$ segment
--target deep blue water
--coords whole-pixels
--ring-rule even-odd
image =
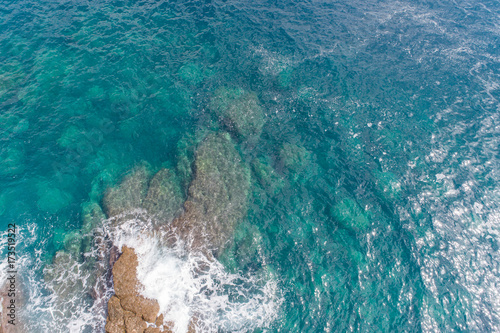
[[[136,166],[145,162],[155,171],[165,167],[177,170],[184,151],[193,151],[204,132],[230,132],[251,178],[248,211],[234,235],[234,244],[219,258],[226,271],[246,275],[266,269],[276,283],[274,311],[263,311],[263,319],[219,327],[219,331],[320,332],[500,332],[500,101],[500,4],[495,1],[311,1],[297,2],[251,1],[20,1],[0,1],[0,218],[3,233],[15,221],[22,241],[17,248],[26,304],[20,310],[31,332],[83,332],[98,322],[90,301],[54,320],[50,311],[64,311],[64,303],[44,279],[57,251],[65,251],[65,237],[82,229],[85,204],[102,204],[103,194]],[[221,88],[255,93],[265,121],[260,134],[249,139],[236,135],[234,128],[223,121],[212,106]],[[232,323],[222,311],[206,320]],[[190,176],[179,183],[186,194]]]

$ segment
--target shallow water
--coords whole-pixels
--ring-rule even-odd
[[[291,2],[185,1],[176,3],[143,1],[30,1],[0,2],[0,218],[3,232],[12,221],[19,226],[18,264],[27,302],[19,311],[32,332],[85,332],[104,328],[103,306],[86,295],[85,279],[72,290],[71,303],[62,302],[51,290],[44,273],[57,252],[68,247],[68,238],[83,227],[85,202],[101,203],[105,190],[120,183],[124,175],[145,160],[152,169],[177,168],[182,190],[186,195],[191,175],[178,167],[186,158],[189,162],[199,138],[207,131],[230,132],[251,178],[247,217],[238,223],[233,243],[205,273],[195,273],[193,256],[137,237],[120,238],[105,222],[103,228],[120,244],[145,245],[143,262],[157,262],[157,279],[183,284],[177,298],[170,295],[173,288],[145,280],[145,294],[160,298],[160,304],[177,304],[184,315],[176,327],[180,333],[192,313],[205,312],[202,322],[206,331],[333,332],[357,331],[441,332],[458,331],[488,332],[500,330],[499,253],[500,231],[499,103],[500,93],[500,5],[493,1],[409,1]],[[263,126],[250,138],[234,134],[239,127],[222,120],[214,105],[220,87],[254,93],[263,112]],[[74,274],[75,266],[61,269]]]

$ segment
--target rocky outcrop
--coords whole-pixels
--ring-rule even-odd
[[[335,219],[341,226],[349,230],[357,232],[361,232],[365,231],[369,228],[371,224],[371,220],[369,217],[369,211],[363,208],[352,198],[346,195],[346,196],[337,202],[334,206],[332,212]]]
[[[112,268],[115,293],[110,299],[108,303],[108,314],[105,329],[106,333],[172,333],[173,323],[164,321],[162,314],[158,314],[160,308],[157,301],[146,298],[139,293],[141,286],[137,278],[136,272],[138,264],[138,259],[134,250],[126,246],[123,246],[121,255]],[[188,327],[188,333],[196,333],[195,322],[193,319]]]
[[[174,234],[184,240],[192,250],[200,250],[211,256],[218,256],[228,245],[238,223],[245,218],[247,211],[247,199],[250,186],[250,172],[243,162],[229,134],[225,133],[210,133],[199,145],[194,154],[193,174],[182,214],[169,223],[171,219],[177,212],[181,193],[172,171],[165,169],[159,171],[148,184],[144,191],[144,172],[139,169],[132,173],[116,188],[108,192],[104,201],[105,210],[110,218],[115,214],[127,213],[118,206],[123,204],[129,209],[141,207],[161,223],[155,226],[157,231],[164,231],[166,235]],[[136,275],[137,257],[133,249],[123,246],[121,255],[115,263],[112,269],[114,288],[115,293],[108,302],[108,312],[106,332],[110,333],[125,332],[170,332],[174,323],[164,323],[162,315],[158,316],[159,306],[157,302],[143,297],[139,292],[141,287]],[[194,318],[188,328],[188,333],[195,333],[196,321]],[[131,204],[136,199],[136,205]]]
[[[284,174],[289,176],[291,180],[296,181],[300,179],[306,179],[311,177],[312,173],[314,173],[314,168],[311,168],[312,160],[312,155],[303,145],[297,144],[285,143],[281,148],[279,154],[279,161],[278,165]]]
[[[218,134],[212,133],[201,143],[195,154],[194,177],[190,185],[188,198],[184,205],[184,213],[178,218],[174,220],[168,228],[184,239],[195,248],[209,248],[216,257],[224,249],[233,233],[237,223],[246,216],[247,208],[247,199],[250,183],[250,176],[248,168],[244,165],[230,137],[227,133]]]
[[[113,280],[115,293],[108,302],[108,315],[105,330],[108,333],[116,333],[171,332],[168,328],[163,328],[163,316],[158,316],[159,308],[158,302],[144,297],[139,293],[140,285],[136,275],[136,271],[138,264],[137,256],[132,248],[123,246],[121,255],[114,265],[112,270],[113,274]],[[148,327],[148,323],[155,326],[153,327]]]
[[[276,194],[284,188],[285,182],[283,178],[275,171],[270,162],[264,158],[256,158],[252,163],[252,168],[255,175],[261,186],[271,193]]]
[[[146,196],[148,190],[148,186],[150,175],[149,168],[145,165],[138,167],[130,174],[125,177],[119,186],[109,189],[104,196],[103,201],[105,212],[108,218],[122,216],[122,218],[113,220],[114,224],[118,224],[122,220],[127,218],[123,215],[135,209],[142,207],[142,203]]]
[[[304,170],[310,165],[311,161],[311,153],[304,147],[300,145],[296,144],[285,143],[280,150],[280,160],[284,167],[292,172],[298,173]]]

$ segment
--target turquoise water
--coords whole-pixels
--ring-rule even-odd
[[[272,298],[255,299],[273,307],[234,326],[224,309],[211,315],[212,331],[327,332],[488,332],[500,330],[500,170],[499,161],[500,127],[500,5],[494,1],[352,1],[348,2],[196,1],[26,1],[0,2],[0,217],[3,233],[13,221],[19,228],[18,262],[26,301],[20,312],[31,332],[105,331],[91,298],[54,320],[52,313],[63,306],[45,280],[56,251],[67,250],[69,237],[84,227],[85,208],[90,203],[102,204],[103,194],[137,166],[146,163],[153,172],[166,167],[177,171],[182,193],[187,194],[191,174],[179,165],[193,163],[193,152],[207,132],[229,132],[250,175],[247,215],[238,224],[232,245],[220,256],[221,270],[246,277],[266,270],[276,285]],[[260,105],[262,124],[236,114],[252,132],[226,120],[216,105],[220,98],[239,107],[236,95]],[[260,285],[247,289],[230,277],[229,288],[216,289],[230,298],[242,290],[267,295]]]

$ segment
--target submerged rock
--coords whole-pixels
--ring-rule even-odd
[[[250,176],[248,168],[244,165],[230,137],[226,132],[222,134],[210,134],[201,144],[195,154],[194,177],[190,185],[188,198],[184,205],[185,213],[172,222],[172,229],[185,239],[192,241],[192,246],[196,248],[202,247],[211,249],[215,255],[224,249],[233,233],[237,223],[245,217],[247,209],[247,200],[250,184]]]
[[[219,88],[216,92],[211,101],[211,107],[217,115],[234,134],[246,139],[253,137],[259,137],[262,131],[263,126],[265,122],[263,111],[256,94],[252,92],[248,92],[239,88],[234,89],[226,88]]]
[[[146,197],[150,175],[149,168],[145,165],[143,165],[138,167],[130,174],[126,176],[119,186],[108,190],[104,197],[103,202],[106,214],[109,217],[115,217],[141,207],[143,201]]]
[[[194,63],[188,63],[180,68],[179,71],[179,75],[181,79],[188,83],[192,85],[196,85],[202,82],[204,78],[203,71],[198,64]]]
[[[294,144],[285,143],[280,151],[280,158],[283,166],[292,172],[297,173],[301,172],[309,166],[311,162],[311,153],[304,147],[300,145]]]
[[[236,225],[245,218],[247,211],[247,199],[250,186],[250,173],[248,168],[244,165],[238,152],[228,133],[210,133],[199,145],[194,154],[193,173],[183,214],[169,223],[176,214],[182,198],[180,183],[174,172],[168,169],[162,169],[149,181],[146,172],[139,168],[125,179],[117,188],[108,191],[104,201],[105,209],[109,218],[136,208],[143,208],[158,221],[157,230],[166,231],[168,236],[174,233],[196,250],[211,250],[211,254],[217,256],[225,249],[234,233]],[[172,327],[171,323],[163,323],[163,316],[158,316],[159,308],[158,302],[144,297],[139,292],[141,287],[136,274],[138,259],[133,249],[123,246],[121,255],[114,264],[112,271],[115,294],[108,303],[108,314],[105,332],[170,332]],[[188,332],[195,332],[196,320],[192,319]]]
[[[333,209],[333,215],[338,222],[345,228],[360,232],[364,231],[369,228],[371,224],[370,220],[365,211],[359,205],[353,198],[346,197],[341,200],[337,202]]]
[[[179,181],[173,171],[166,169],[161,169],[151,180],[146,198],[144,199],[143,206],[159,225],[171,222],[174,218],[179,213],[182,206],[182,202],[183,196]]]
[[[263,237],[257,226],[252,224],[248,220],[238,225],[234,235],[234,241],[231,247],[224,251],[218,259],[229,272],[235,273],[241,270],[256,269],[261,268],[260,251],[263,246]]]
[[[207,136],[211,132],[207,129],[203,128],[194,133],[185,135],[178,141],[177,146],[177,158],[176,173],[180,179],[181,185],[183,189],[188,189],[192,179],[193,174],[193,170],[192,166],[194,162],[196,149],[199,145]]]
[[[307,150],[304,146],[297,144],[285,143],[281,148],[279,152],[279,160],[278,165],[282,172],[290,177],[291,180],[296,181],[304,181],[311,178],[316,172],[316,166],[312,162],[313,158],[311,152]]]
[[[105,302],[103,297],[111,287],[111,252],[112,246],[110,241],[106,236],[103,223],[106,217],[99,204],[92,202],[82,204],[83,216],[83,226],[81,230],[82,236],[82,245],[81,250],[88,265],[93,267],[93,271],[96,276],[91,280],[94,286],[90,292],[93,299],[97,300],[100,308],[105,307]]]
[[[88,144],[86,137],[85,139],[84,129],[78,127],[73,125],[71,125],[65,129],[61,136],[57,141],[60,146],[66,148],[77,149],[83,145]]]
[[[151,174],[148,165],[143,165],[138,167],[130,174],[126,176],[120,184],[116,187],[109,189],[104,196],[103,203],[106,214],[108,218],[113,218],[113,225],[118,225],[131,217],[127,214],[139,209],[145,210],[156,226],[169,223],[180,213],[184,196],[181,187],[181,183],[174,171],[169,169],[164,168],[160,170],[150,179]]]
[[[252,163],[252,168],[260,183],[262,187],[269,191],[270,193],[275,194],[282,190],[285,185],[284,179],[279,175],[265,158],[256,158]]]
[[[73,313],[75,313],[77,308],[81,306],[82,302],[88,300],[90,303],[90,292],[93,285],[90,273],[92,269],[88,264],[78,262],[78,259],[74,257],[71,253],[61,250],[56,253],[52,263],[45,268],[44,273],[44,279],[47,286],[55,296],[55,307],[58,309],[57,314],[62,317],[59,319],[70,318]]]
[[[105,320],[106,292],[111,288],[110,281],[110,269],[109,258],[111,246],[105,238],[102,222],[106,219],[99,205],[95,202],[87,202],[82,205],[83,225],[80,230],[65,233],[61,230],[60,236],[56,234],[53,238],[58,238],[64,249],[57,251],[51,262],[44,267],[44,280],[51,293],[51,299],[55,310],[54,315],[58,321],[66,321],[83,308],[92,307],[98,317]]]
[[[106,217],[99,204],[95,202],[87,202],[82,205],[83,225],[81,231],[83,236],[82,241],[82,251],[85,253],[91,251],[93,247],[92,241],[98,238],[103,238],[104,234],[102,228],[102,223]]]

